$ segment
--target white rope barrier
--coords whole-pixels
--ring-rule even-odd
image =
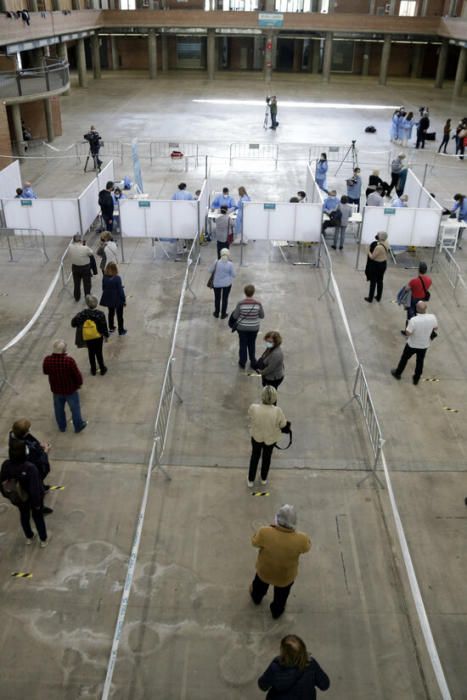
[[[423,636],[438,685],[443,700],[451,700],[451,696],[441,663],[428,618],[406,538],[399,511],[394,494],[391,478],[383,449],[381,449],[380,455],[391,507],[397,534],[412,595]],[[361,365],[353,339],[350,326],[339,289],[331,267],[331,280],[339,309],[344,325],[356,362]]]

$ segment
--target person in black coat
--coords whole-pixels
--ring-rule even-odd
[[[96,376],[96,359],[99,366],[101,376],[105,375],[107,371],[103,357],[103,341],[108,339],[109,335],[105,314],[101,311],[97,309],[98,301],[96,297],[92,295],[86,295],[85,300],[88,308],[78,313],[71,321],[71,326],[76,328],[76,333],[75,342],[78,347],[87,347],[91,371],[92,376]],[[101,335],[95,338],[86,340],[83,337],[83,326],[86,320],[90,320],[95,323],[97,332]]]
[[[266,700],[316,700],[316,688],[325,691],[330,687],[329,678],[314,658],[308,654],[305,644],[301,638],[295,635],[288,635],[281,640],[280,649],[280,656],[276,657],[258,680],[258,685],[260,689],[267,692]]]
[[[51,446],[50,443],[42,443],[30,433],[31,422],[26,417],[15,421],[9,434],[9,449],[14,449],[19,445],[25,445],[28,461],[35,465],[39,472],[45,491],[49,490],[50,486],[43,483],[50,471],[50,465],[48,455]],[[44,513],[52,512],[52,510],[44,507]]]
[[[106,183],[106,188],[100,191],[99,194],[98,202],[100,206],[103,219],[105,223],[107,231],[112,232],[113,227],[113,223],[114,203],[112,196],[112,192],[114,188],[114,184],[111,180]]]
[[[43,512],[43,504],[44,490],[39,471],[35,465],[27,459],[25,444],[17,444],[10,448],[9,459],[3,462],[0,471],[0,490],[5,497],[18,508],[20,515],[20,520],[27,544],[31,544],[34,538],[34,534],[31,527],[30,519],[32,515],[41,543],[41,547],[46,547],[48,543],[47,532]],[[17,491],[11,492],[11,485],[16,483],[20,485],[21,496],[17,496]]]
[[[102,282],[102,286],[103,292],[99,304],[108,308],[108,317],[109,333],[115,332],[114,318],[115,320],[115,312],[117,316],[118,330],[119,335],[126,335],[128,331],[124,328],[123,309],[126,304],[126,299],[124,289],[121,278],[118,274],[118,268],[116,264],[112,262],[106,265]]]

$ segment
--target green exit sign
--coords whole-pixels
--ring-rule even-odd
[[[396,211],[396,209],[394,208],[384,208],[384,214],[387,215],[395,215]]]
[[[138,202],[138,206],[144,208],[149,208],[151,203],[150,202],[150,201],[145,200],[141,200]]]
[[[275,210],[276,208],[276,204],[274,203],[264,203],[264,210]]]
[[[21,199],[20,202],[21,202],[21,206],[32,206],[32,200],[30,199]]]

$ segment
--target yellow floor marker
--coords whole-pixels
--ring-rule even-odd
[[[268,492],[252,492],[251,496],[268,496],[271,494]]]
[[[65,489],[65,486],[57,485],[53,485],[55,486],[50,486],[49,491],[61,491]]]
[[[459,411],[458,409],[452,408],[445,406],[443,406],[443,409],[448,412],[458,413]]]
[[[15,572],[11,574],[12,577],[19,578],[32,578],[32,573],[26,572]]]
[[[424,378],[423,381],[426,382],[438,382],[440,381],[439,378],[433,377],[431,378]]]

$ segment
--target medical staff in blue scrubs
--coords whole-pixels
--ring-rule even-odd
[[[183,182],[178,185],[178,191],[172,196],[172,200],[193,200],[195,199],[193,195],[189,192],[186,189],[187,185]]]
[[[239,198],[237,205],[237,216],[235,224],[235,236],[237,237],[241,236],[243,228],[243,211],[244,203],[252,200],[247,193],[245,187],[240,186],[238,190]],[[237,241],[237,243],[241,241]]]
[[[328,165],[326,153],[322,153],[316,165],[315,178],[316,182],[320,189],[327,193],[327,177]]]
[[[228,210],[232,210],[236,209],[235,199],[229,194],[229,189],[226,187],[224,187],[221,194],[216,195],[216,196],[211,203],[211,209],[221,209],[221,207],[227,207]]]

